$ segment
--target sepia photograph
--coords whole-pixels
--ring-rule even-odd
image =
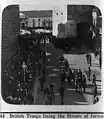
[[[102,46],[101,48],[102,40],[102,15],[100,10],[96,6],[88,5],[71,5],[67,4],[65,9],[62,11],[55,7],[46,9],[42,7],[36,7],[32,4],[30,5],[32,9],[28,9],[28,5],[10,5],[5,8],[2,13],[2,30],[1,53],[1,92],[3,100],[7,103],[13,105],[69,105],[93,105],[99,102],[102,92],[102,82],[101,78],[102,60]]]

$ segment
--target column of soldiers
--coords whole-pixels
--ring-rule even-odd
[[[67,60],[65,60],[65,67],[67,67],[67,74],[63,68],[61,71],[61,83],[62,85],[65,84],[65,80],[66,80],[68,85],[70,85],[74,88],[76,92],[85,93],[86,91],[87,83],[86,83],[88,78],[89,81],[92,81],[92,90],[93,98],[93,102],[94,104],[97,100],[98,102],[97,92],[96,77],[94,73],[92,79],[91,78],[91,67],[90,69],[91,63],[91,55],[89,56],[90,58],[88,62],[88,64],[90,64],[89,68],[88,66],[88,71],[86,73],[87,73],[87,77],[86,74],[83,74],[80,68],[78,69],[74,69],[70,68]],[[86,60],[88,60],[88,57],[86,57]],[[62,97],[65,95],[61,95]],[[62,89],[65,90],[65,89],[66,88]],[[65,58],[60,58],[63,59]],[[67,81],[66,79],[67,77]],[[62,101],[63,103],[63,100]]]
[[[88,68],[87,77],[85,73],[84,75],[79,67],[79,69],[73,69],[69,67],[69,64],[67,60],[65,60],[63,56],[61,58],[60,56],[60,60],[63,62],[64,61],[65,68],[62,68],[60,77],[61,81],[60,88],[58,90],[60,94],[61,101],[61,105],[65,104],[64,103],[64,93],[66,86],[65,87],[66,81],[68,86],[72,86],[75,90],[75,91],[80,93],[83,94],[81,93],[86,93],[87,83],[87,79],[92,82],[92,89],[93,99],[93,103],[96,103],[97,102],[99,98],[97,96],[97,92],[96,77],[94,73],[92,79],[91,78],[91,67],[90,69],[91,63],[92,62],[87,62],[89,63],[88,64],[90,63],[90,65]],[[52,102],[54,99],[54,93],[55,93],[53,89],[53,86],[48,87],[50,88],[47,88],[45,93],[50,97],[48,100],[50,103],[47,102],[46,104],[52,104],[50,105],[54,104]],[[51,93],[50,91],[51,87],[52,87]],[[86,58],[88,61],[87,57]]]

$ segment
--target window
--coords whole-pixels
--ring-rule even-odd
[[[50,27],[52,27],[52,20],[50,23]]]
[[[45,27],[46,23],[45,18],[43,22],[43,27]]]
[[[40,27],[40,23],[38,23],[38,27]]]
[[[35,27],[35,20],[33,18],[33,27]]]
[[[38,27],[40,27],[40,17],[38,20]]]
[[[42,24],[43,28],[45,24],[43,20]]]

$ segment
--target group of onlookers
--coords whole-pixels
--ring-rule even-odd
[[[91,89],[93,96],[93,103],[95,103],[100,99],[97,96],[97,90],[96,77],[94,73],[91,79],[91,67],[90,69],[91,63],[91,55],[88,54],[86,54],[90,56],[86,56],[86,60],[90,60],[86,62],[89,64],[90,64],[88,68],[88,70],[83,72],[80,68],[78,69],[70,68],[68,61],[62,56],[61,58],[60,56],[60,61],[63,62],[64,62],[64,68],[61,69],[61,73],[60,78],[61,79],[60,88],[58,90],[60,93],[61,105],[65,104],[64,103],[64,92],[66,88],[66,83],[69,87],[70,86],[74,89],[76,90],[74,91],[81,93],[81,94],[86,93],[87,93],[87,82],[90,81],[92,85],[92,89],[91,87],[92,91]],[[46,89],[45,92],[47,98],[46,99],[46,103],[44,103],[50,105],[54,104],[55,98],[54,85],[50,85],[49,88]],[[87,58],[90,57],[89,59]],[[60,64],[62,64],[61,62]]]

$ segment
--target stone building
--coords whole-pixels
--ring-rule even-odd
[[[21,13],[25,15],[27,18],[27,26],[33,28],[41,28],[52,29],[52,10],[44,10],[46,11],[42,10],[44,11],[21,11]]]
[[[88,22],[90,25],[92,22],[92,12],[93,6],[87,5],[68,5],[67,8],[67,20],[75,20],[76,23],[83,22]]]

